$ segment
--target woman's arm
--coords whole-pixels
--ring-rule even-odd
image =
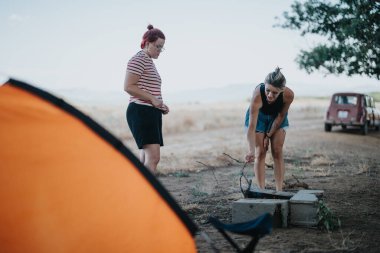
[[[249,162],[253,162],[255,158],[254,153],[255,155],[256,137],[256,127],[259,110],[262,106],[262,101],[260,93],[260,89],[258,85],[254,91],[251,101],[250,105],[250,109],[249,122],[247,133],[248,149],[248,153],[246,156],[246,161]]]
[[[286,87],[283,94],[284,98],[284,105],[282,109],[277,116],[273,122],[271,129],[265,134],[270,138],[276,132],[286,116],[287,113],[291,104],[292,103],[294,98],[294,94],[292,90]]]
[[[150,101],[154,107],[161,108],[163,105],[163,101],[157,98],[151,94],[145,91],[144,91],[138,87],[137,82],[139,81],[140,77],[139,75],[132,73],[131,73],[127,71],[125,80],[124,85],[124,90],[129,94],[140,99]]]

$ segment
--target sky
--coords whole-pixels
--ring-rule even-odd
[[[358,76],[352,77],[328,75],[319,72],[309,75],[298,68],[295,59],[300,49],[308,49],[324,39],[317,37],[302,37],[296,32],[272,26],[279,22],[275,17],[281,18],[284,11],[289,11],[293,1],[285,0],[194,0],[190,1],[170,0],[138,0],[134,1],[124,0],[97,1],[83,0],[50,1],[46,0],[1,0],[0,5],[0,75],[3,83],[9,76],[51,91],[73,90],[84,92],[89,90],[103,92],[110,91],[124,94],[123,85],[127,63],[130,58],[140,50],[141,39],[149,23],[162,30],[166,35],[165,51],[154,61],[163,81],[162,86],[164,97],[166,93],[185,93],[190,90],[200,90],[208,88],[216,88],[252,84],[253,87],[264,80],[265,76],[279,65],[287,79],[287,85],[299,95],[325,95],[337,91],[358,91],[365,92],[380,91],[380,84],[378,80]]]

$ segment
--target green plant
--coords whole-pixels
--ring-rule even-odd
[[[334,215],[324,202],[323,200],[319,200],[318,205],[317,213],[318,215],[318,225],[320,228],[324,228],[328,231],[332,231],[341,227],[341,222],[339,218]]]
[[[194,186],[191,190],[191,194],[195,197],[203,197],[208,196],[208,193],[206,192],[201,191],[200,186],[199,184],[196,184],[195,187]]]
[[[189,177],[190,176],[189,173],[181,171],[177,171],[171,174],[174,175],[172,176],[179,178],[185,177]]]

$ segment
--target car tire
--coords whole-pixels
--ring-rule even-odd
[[[364,122],[366,123],[361,127],[361,131],[362,135],[367,135],[368,133],[368,122]]]
[[[325,131],[327,132],[331,132],[332,126],[331,124],[325,123]]]

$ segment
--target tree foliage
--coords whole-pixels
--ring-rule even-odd
[[[380,79],[380,1],[372,0],[340,0],[332,2],[325,0],[310,0],[305,2],[296,1],[291,6],[291,12],[284,12],[283,16],[285,19],[282,23],[277,25],[283,28],[295,30],[299,30],[302,36],[309,34],[317,34],[327,38],[326,44],[321,43],[308,51],[302,49],[296,60],[300,68],[305,70],[310,73],[316,70],[325,70],[325,72],[333,74],[345,74],[349,76],[357,74],[364,75],[374,78]]]

